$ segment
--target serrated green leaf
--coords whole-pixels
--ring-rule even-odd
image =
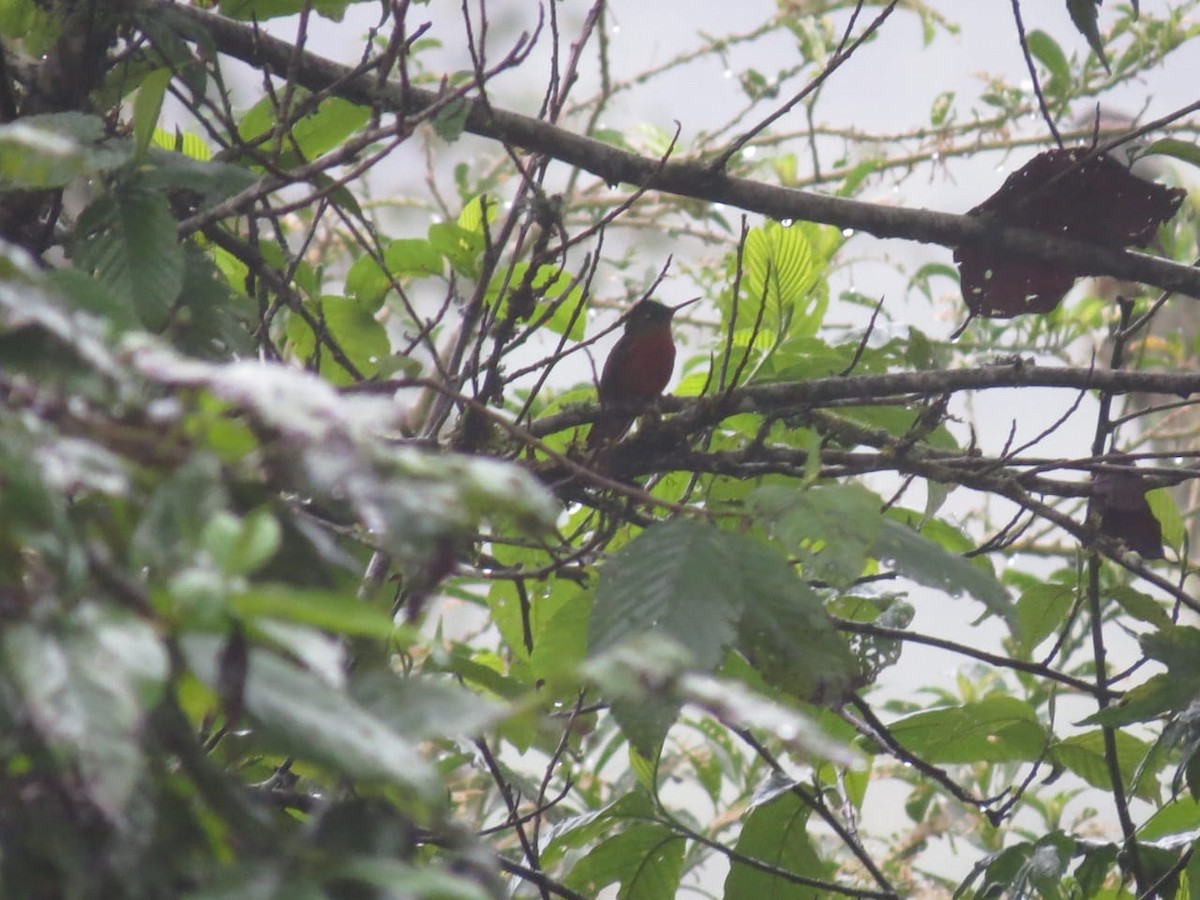
[[[626,638],[622,643],[590,659],[580,667],[580,674],[610,700],[614,717],[629,741],[631,753],[635,752],[648,759],[656,759],[663,740],[676,719],[681,705],[677,688],[678,679],[695,661],[682,645],[664,634],[650,631]]]
[[[1030,705],[1014,697],[994,696],[978,702],[920,712],[901,719],[890,725],[891,734],[901,745],[927,762],[936,764],[959,763],[1032,761],[1038,759],[1045,750],[1049,736]]]
[[[760,861],[780,870],[811,879],[831,881],[835,866],[822,860],[806,833],[811,809],[792,794],[786,793],[769,803],[757,806],[748,816],[739,835],[735,849],[739,856]],[[774,900],[810,900],[814,895],[814,888],[756,868],[734,859],[724,884],[724,896],[728,898],[770,897]]]
[[[366,124],[370,117],[369,109],[338,97],[327,97],[312,111],[292,122],[289,139],[281,144],[280,164],[286,166],[313,160],[341,145],[343,141]],[[238,125],[239,134],[246,142],[252,142],[271,132],[276,126],[279,114],[277,95],[267,95],[244,114]],[[300,103],[310,96],[308,91],[298,88],[290,95],[294,104]]]
[[[399,239],[388,244],[383,251],[383,268],[373,256],[365,255],[356,260],[347,274],[346,291],[369,309],[377,310],[393,283],[389,273],[398,280],[406,276],[415,277],[441,276],[444,272],[445,260],[427,239]]]
[[[589,649],[596,655],[635,635],[658,634],[671,638],[687,649],[701,669],[711,671],[719,665],[728,646],[732,643],[744,601],[737,575],[738,566],[726,534],[703,522],[682,518],[649,528],[611,557],[601,570],[589,635]]]
[[[480,883],[474,873],[453,873],[425,864],[415,866],[397,860],[374,856],[349,856],[325,870],[327,882],[336,884],[339,892],[344,892],[348,886],[375,886],[381,895],[416,900],[495,900],[496,894],[485,885]],[[294,898],[296,894],[286,888],[278,893]]]
[[[1138,831],[1139,840],[1156,840],[1171,836],[1200,831],[1200,801],[1190,797],[1179,797],[1164,806],[1151,815]]]
[[[1150,677],[1147,681],[1127,691],[1118,702],[1083,719],[1081,724],[1120,726],[1151,720],[1167,712],[1184,708],[1200,691],[1200,683],[1195,681],[1179,680],[1160,673]]]
[[[141,328],[133,306],[132,298],[117,293],[93,277],[75,268],[62,268],[46,273],[46,282],[58,292],[72,307],[96,316],[101,319],[117,333]]]
[[[152,146],[139,166],[139,174],[143,187],[154,190],[184,190],[200,195],[204,204],[213,204],[230,197],[254,184],[259,177],[242,166],[219,161],[196,159],[184,153],[164,150]]]
[[[201,162],[206,162],[212,159],[212,151],[206,141],[194,132],[183,131],[177,127],[173,132],[157,127],[152,134],[151,146],[167,152],[178,153],[190,159]]]
[[[802,700],[819,701],[839,698],[857,672],[857,667],[844,642],[836,632],[819,598],[775,548],[742,534],[730,534],[727,543],[735,563],[732,569],[742,586],[745,607],[739,624],[737,647],[767,682]]]
[[[92,203],[80,216],[74,255],[80,266],[93,271],[101,282],[119,294],[130,297],[144,326],[151,331],[161,330],[166,324],[171,305],[179,295],[183,284],[185,267],[183,252],[176,236],[176,224],[166,197],[134,182],[125,182]]]
[[[1139,643],[1146,655],[1163,663],[1173,678],[1192,681],[1200,679],[1200,629],[1190,626],[1173,626],[1139,636]]]
[[[801,712],[758,694],[738,682],[706,675],[686,674],[679,681],[678,689],[681,699],[710,713],[725,725],[735,729],[750,729],[771,735],[803,757],[825,759],[845,767],[859,767],[863,760],[845,745],[829,736],[816,721]]]

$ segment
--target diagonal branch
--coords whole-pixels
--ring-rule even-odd
[[[1113,250],[1023,229],[1002,226],[985,218],[894,207],[822,195],[714,172],[705,161],[675,162],[663,165],[661,160],[622,150],[539,120],[472,99],[465,124],[466,132],[542,154],[584,169],[611,184],[628,183],[662,192],[723,204],[778,219],[800,219],[868,233],[881,238],[896,238],[951,247],[985,245],[994,253],[1067,265],[1082,275],[1105,274],[1200,298],[1200,270],[1140,253]],[[202,27],[220,52],[262,69],[284,73],[292,65],[298,82],[316,92],[337,85],[336,93],[349,101],[390,111],[401,116],[418,116],[443,100],[438,93],[392,82],[380,85],[378,79],[307,52],[297,55],[295,46],[211,13],[158,0],[160,5]]]

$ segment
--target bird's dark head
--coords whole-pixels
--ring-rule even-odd
[[[668,324],[677,311],[695,302],[701,298],[696,298],[674,306],[667,306],[655,300],[643,300],[634,305],[628,313],[626,321],[626,327],[636,330],[650,326]]]

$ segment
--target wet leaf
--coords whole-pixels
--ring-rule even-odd
[[[1175,215],[1186,192],[1149,182],[1132,174],[1124,165],[1105,155],[1089,160],[1090,147],[1047,150],[1010,175],[998,191],[970,211],[968,215],[988,217],[1003,225],[1027,228],[1054,236],[1084,241],[1115,250],[1150,243],[1158,227]],[[1080,273],[1070,266],[1009,256],[977,246],[956,248],[954,255],[959,268],[964,299],[973,315],[991,318],[1006,318],[1028,313],[1044,313],[1055,309]]]
[[[1154,514],[1146,497],[1148,489],[1144,477],[1136,472],[1106,470],[1096,473],[1093,484],[1092,503],[1099,520],[1099,529],[1102,534],[1121,541],[1146,559],[1163,559],[1162,525]]]

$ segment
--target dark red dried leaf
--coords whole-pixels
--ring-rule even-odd
[[[1103,471],[1096,474],[1093,482],[1092,501],[1099,518],[1099,531],[1106,536],[1123,541],[1128,547],[1147,559],[1160,559],[1164,557],[1161,523],[1153,513],[1145,496],[1148,487],[1143,476],[1132,471]]]
[[[1169,220],[1178,209],[1186,192],[1141,179],[1108,155],[1088,160],[1089,147],[1045,151],[1010,176],[996,193],[970,211],[969,215],[993,217],[1005,225],[1020,227],[1116,249],[1147,244],[1152,240],[1159,225]],[[964,299],[974,315],[992,318],[1005,318],[1032,312],[1045,313],[1057,307],[1079,273],[1070,267],[1016,258],[980,247],[956,248],[954,256],[959,268]]]

